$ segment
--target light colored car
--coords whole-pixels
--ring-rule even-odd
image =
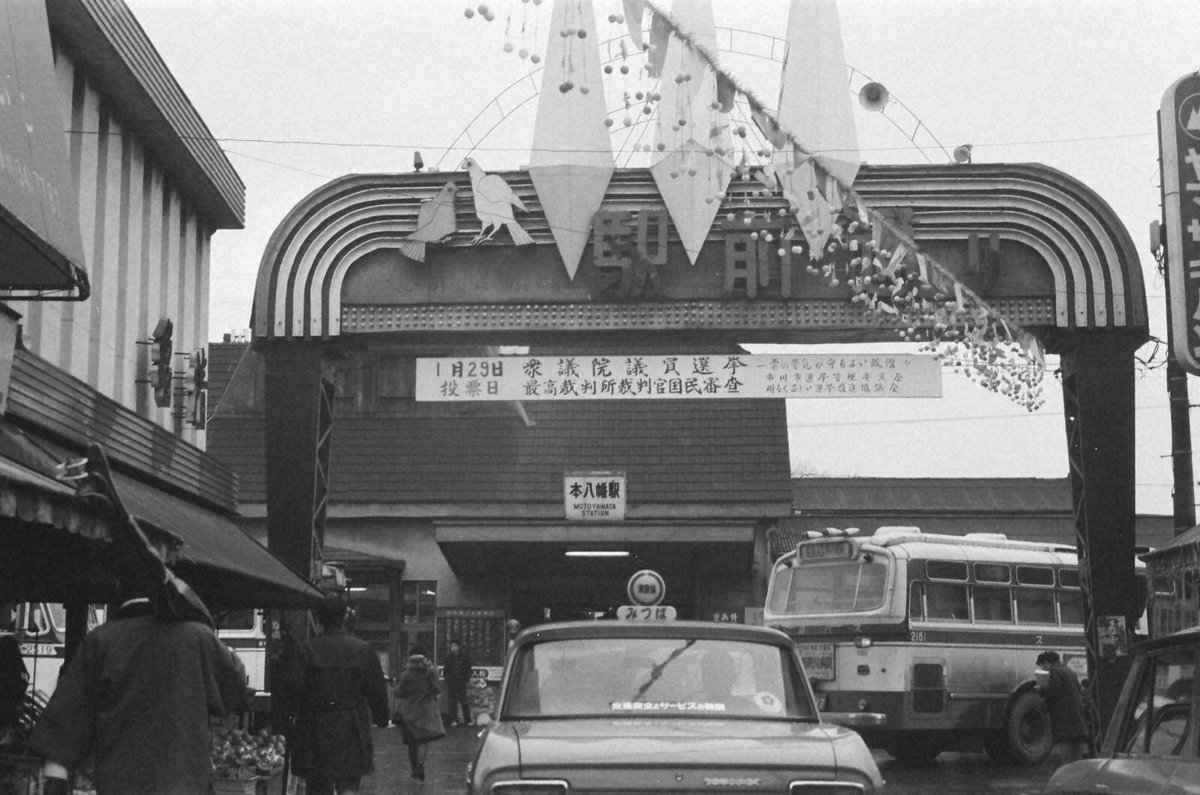
[[[868,748],[856,732],[821,720],[795,648],[785,634],[768,628],[704,622],[597,621],[550,624],[528,628],[516,639],[506,666],[495,715],[468,770],[468,791],[477,795],[512,795],[564,793],[656,793],[741,792],[845,795],[876,792],[884,783]]]
[[[1163,794],[1200,793],[1200,757],[1196,727],[1200,692],[1196,690],[1196,665],[1200,650],[1200,631],[1198,627],[1146,642],[1135,648],[1135,658],[1106,733],[1102,751],[1097,758],[1078,761],[1059,768],[1048,783],[1046,793],[1126,793]]]

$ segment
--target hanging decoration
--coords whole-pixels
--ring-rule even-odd
[[[556,0],[553,10],[533,137],[529,172],[570,279],[573,279],[591,234],[592,217],[600,207],[615,167],[610,137],[605,127],[606,110],[598,52],[593,0]]]
[[[661,98],[657,118],[654,159],[650,169],[690,261],[694,265],[711,228],[732,173],[730,158],[732,140],[727,113],[722,112],[718,96],[715,63],[711,65],[702,53],[673,35],[667,41],[661,63]],[[716,30],[711,0],[674,0],[671,13],[713,54],[716,50]],[[652,28],[651,61],[655,60],[661,45]]]
[[[683,43],[715,72],[727,78],[747,102],[757,125],[787,140],[799,156],[809,158],[835,185],[843,206],[832,226],[832,234],[823,250],[814,246],[791,248],[792,253],[809,252],[811,270],[820,273],[836,286],[846,277],[854,291],[852,300],[883,325],[896,327],[902,340],[923,343],[922,347],[962,375],[1032,411],[1043,406],[1042,385],[1046,366],[1039,342],[955,278],[952,272],[918,247],[911,238],[877,211],[869,209],[843,176],[845,166],[810,147],[763,103],[759,97],[721,67],[710,42],[694,34],[681,20],[662,9],[660,0],[643,0],[653,14],[651,54],[655,21],[670,27],[672,45]],[[832,263],[820,264],[823,256],[846,247],[848,268],[857,268],[857,273],[840,273]],[[870,249],[849,233],[851,228],[873,230]],[[874,250],[884,231],[896,239],[896,246]]]

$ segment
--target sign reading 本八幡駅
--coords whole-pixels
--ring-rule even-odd
[[[824,354],[618,355],[614,356],[586,355],[513,356],[416,359],[416,401],[505,401],[626,399],[812,398],[924,398],[941,396],[941,367],[933,356],[901,354],[858,354]]]

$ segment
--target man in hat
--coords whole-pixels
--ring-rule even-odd
[[[1037,685],[1036,690],[1046,701],[1051,727],[1052,740],[1054,744],[1053,752],[1059,757],[1061,765],[1084,758],[1087,751],[1089,736],[1084,718],[1082,692],[1077,676],[1061,659],[1057,652],[1051,650],[1040,653],[1036,660],[1038,666],[1047,671],[1046,683]]]

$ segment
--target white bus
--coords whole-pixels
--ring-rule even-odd
[[[64,606],[59,603],[38,602],[0,603],[0,633],[15,635],[19,644],[22,657],[30,677],[30,692],[40,692],[46,699],[54,692],[65,657],[66,619]],[[86,622],[89,631],[104,621],[106,609],[104,605],[89,605]]]
[[[257,693],[265,692],[267,659],[267,645],[263,611],[259,609],[243,609],[215,615],[218,637],[236,653],[246,669],[247,685]]]
[[[1082,602],[1076,553],[1073,547],[1011,540],[1000,534],[928,535],[913,527],[883,527],[870,537],[854,538],[854,530],[817,533],[778,560],[772,570],[764,612],[764,623],[788,633],[798,646],[821,707],[833,720],[854,726],[870,744],[908,762],[928,762],[943,750],[985,750],[994,760],[1036,765],[1045,759],[1052,745],[1041,698],[1033,692],[1035,660],[1041,650],[1056,650],[1083,681],[1086,674]],[[1144,563],[1135,563],[1144,585]]]

